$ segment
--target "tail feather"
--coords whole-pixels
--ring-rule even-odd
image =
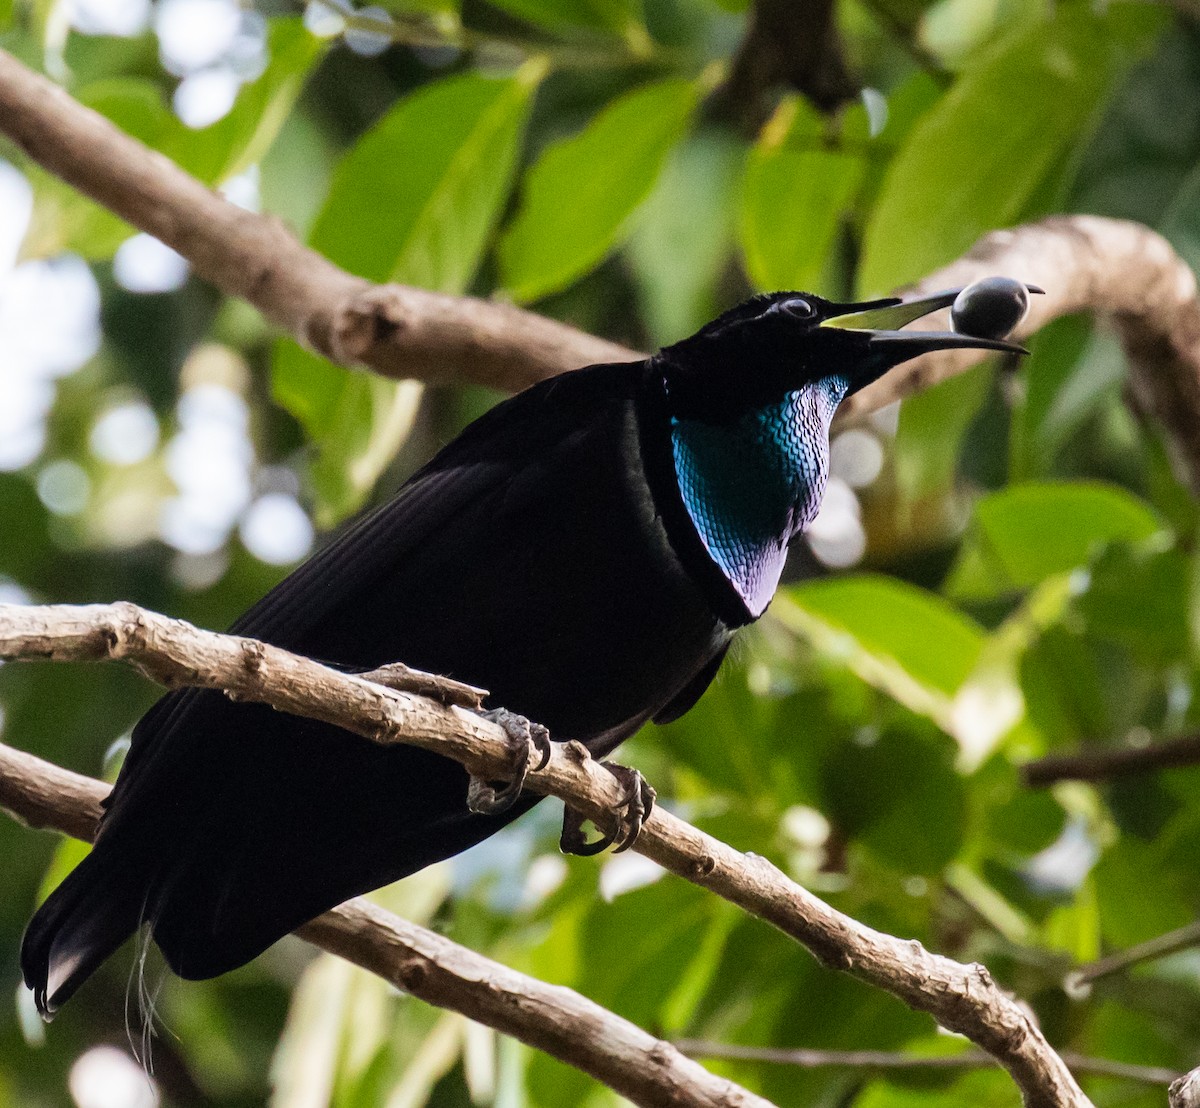
[[[147,882],[128,867],[126,860],[109,856],[105,850],[96,850],[77,866],[36,912],[26,930],[21,948],[21,968],[26,985],[32,990],[39,1013],[48,1020],[94,972],[139,926],[146,896]]]

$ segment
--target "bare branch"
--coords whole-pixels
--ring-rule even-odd
[[[401,285],[375,286],[342,270],[299,243],[279,220],[245,211],[222,198],[175,165],[0,50],[0,131],[14,141],[30,158],[138,228],[162,240],[189,260],[196,272],[225,293],[245,298],[273,323],[319,353],[340,364],[368,366],[385,375],[439,381],[467,379],[497,388],[517,389],[564,370],[595,362],[629,360],[634,352],[532,313],[491,301],[453,297]]]
[[[253,640],[203,631],[126,604],[85,607],[0,605],[0,658],[123,659],[167,686],[190,685],[225,689],[234,697],[265,702],[281,710],[320,719],[382,743],[400,741],[452,757],[478,776],[501,776],[510,758],[504,731],[473,713],[371,683]],[[739,852],[657,807],[637,840],[634,848],[669,870],[731,901],[803,943],[821,962],[890,992],[912,1007],[930,1014],[943,1026],[968,1036],[1008,1069],[1033,1108],[1080,1108],[1090,1104],[1027,1010],[1000,989],[982,965],[964,965],[928,952],[917,940],[901,940],[870,929],[826,905],[762,857]],[[582,744],[556,744],[546,769],[530,774],[526,786],[535,792],[555,795],[605,828],[622,791],[614,776],[591,760]]]
[[[1153,938],[1113,954],[1088,963],[1070,972],[1064,982],[1064,989],[1070,994],[1077,995],[1086,991],[1096,980],[1122,972],[1138,964],[1157,959],[1200,945],[1200,923],[1192,923]]]
[[[278,220],[239,209],[4,52],[0,50],[0,129],[35,161],[142,230],[161,239],[189,260],[196,272],[227,294],[244,298],[281,329],[336,363],[367,366],[386,376],[473,382],[514,391],[558,372],[591,363],[631,359],[643,355],[536,314],[493,301],[448,296],[401,285],[375,286],[342,270],[300,244]],[[1113,320],[1130,356],[1134,397],[1166,430],[1177,465],[1194,492],[1200,493],[1200,310],[1194,276],[1162,236],[1139,224],[1090,216],[1054,218],[985,236],[967,255],[923,280],[910,291],[927,293],[998,273],[1041,284],[1049,294],[1037,298],[1018,334],[1027,337],[1054,318],[1089,311]],[[968,369],[983,360],[976,350],[923,355],[850,398],[839,414],[840,424]],[[944,326],[936,316],[917,326]]]
[[[1044,788],[1065,780],[1100,781],[1141,774],[1163,769],[1188,767],[1200,763],[1200,735],[1190,735],[1140,746],[1111,746],[1043,756],[1025,763],[1020,770],[1024,783],[1031,788]]]
[[[1030,313],[1015,334],[1025,339],[1053,320],[1074,313],[1093,313],[1114,325],[1130,361],[1130,382],[1135,399],[1165,430],[1177,469],[1194,494],[1200,495],[1200,306],[1195,275],[1162,236],[1139,223],[1078,215],[1053,218],[984,236],[964,257],[923,279],[906,292],[919,295],[966,284],[986,275],[1005,275],[1043,286],[1048,294],[1033,297]],[[924,356],[895,369],[845,402],[839,415],[849,420],[966,370],[981,360],[976,352],[946,351]],[[912,325],[913,329],[945,329],[945,314],[937,313]]]
[[[1169,1108],[1200,1108],[1200,1068],[1196,1068],[1180,1078],[1171,1085],[1169,1091]]]
[[[408,993],[437,1006],[450,1009],[522,1041],[580,1069],[640,1105],[769,1108],[771,1103],[708,1071],[671,1045],[567,988],[548,985],[465,948],[440,935],[395,916],[367,900],[358,897],[298,928],[298,936],[375,974]],[[32,826],[52,828],[91,842],[109,786],[0,744],[0,806]]]
[[[969,1050],[943,1055],[924,1055],[891,1051],[798,1049],[759,1047],[694,1040],[676,1040],[674,1045],[685,1054],[697,1058],[756,1061],[793,1066],[806,1069],[829,1068],[892,1071],[978,1069],[996,1067],[997,1061],[983,1051]],[[1110,1076],[1153,1085],[1168,1085],[1180,1076],[1177,1071],[1164,1067],[1139,1065],[1063,1051],[1061,1055],[1070,1070],[1077,1075]]]
[[[713,93],[712,102],[717,114],[734,120],[752,134],[766,121],[772,108],[767,95],[777,86],[786,85],[806,95],[821,110],[831,112],[858,95],[860,84],[850,75],[831,0],[755,0],[748,13],[746,32],[731,61],[726,81]]]

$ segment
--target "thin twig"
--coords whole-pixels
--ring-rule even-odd
[[[1064,987],[1068,993],[1077,993],[1087,989],[1095,981],[1124,971],[1138,964],[1157,959],[1200,945],[1200,923],[1193,923],[1163,934],[1114,954],[1093,961],[1071,971],[1064,980]]]
[[[1033,788],[1045,788],[1065,780],[1101,781],[1147,773],[1162,769],[1189,767],[1200,763],[1200,735],[1190,735],[1141,746],[1127,747],[1100,747],[1073,752],[1047,755],[1023,764],[1020,770],[1024,784]]]
[[[753,1047],[700,1040],[684,1039],[673,1042],[680,1051],[694,1058],[741,1060],[787,1065],[808,1069],[827,1068],[848,1068],[859,1070],[903,1071],[908,1070],[948,1070],[994,1068],[998,1062],[990,1055],[978,1050],[967,1050],[945,1055],[923,1055],[891,1051]],[[1060,1055],[1071,1071],[1077,1075],[1110,1076],[1153,1085],[1168,1085],[1180,1076],[1179,1071],[1164,1067],[1139,1065],[1063,1051]]]
[[[405,742],[456,759],[477,777],[501,778],[512,761],[508,737],[500,727],[471,712],[387,688],[250,639],[204,631],[124,603],[90,607],[0,605],[0,657],[70,660],[124,660],[168,687],[186,685],[223,689],[239,698],[264,702],[284,711],[323,720],[378,742]],[[895,938],[872,929],[831,908],[760,856],[740,853],[659,807],[645,823],[634,849],[673,872],[744,908],[805,945],[821,962],[888,991],[949,1029],[966,1035],[1008,1069],[1030,1108],[1080,1108],[1090,1104],[1027,1010],[999,988],[983,965],[963,965],[927,951],[919,941]],[[615,777],[592,761],[581,743],[556,744],[545,768],[529,775],[527,786],[532,792],[555,795],[606,829],[623,793]]]
[[[704,1069],[669,1044],[565,987],[551,986],[469,950],[440,935],[402,919],[361,898],[343,904],[297,929],[298,936],[383,978],[400,989],[439,1007],[451,1009],[548,1053],[598,1079],[639,1105],[673,1106],[697,1104],[715,1108],[726,1104],[749,1108],[770,1108],[769,1102]],[[0,806],[32,826],[52,828],[91,842],[108,785],[0,744]]]

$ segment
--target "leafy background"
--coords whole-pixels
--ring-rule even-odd
[[[208,0],[0,0],[0,44],[204,180],[281,217],[335,262],[366,277],[507,298],[642,349],[676,339],[755,289],[807,287],[838,298],[883,293],[953,258],[988,229],[1062,210],[1136,218],[1160,229],[1200,268],[1200,23],[1192,7],[1011,0],[841,0],[836,20],[864,96],[824,115],[798,94],[777,95],[751,133],[722,122],[711,101],[746,26],[740,0],[421,0],[392,0],[367,12]],[[1052,1042],[1077,1053],[1184,1070],[1200,1062],[1200,955],[1188,950],[1078,991],[1062,986],[1071,967],[1194,920],[1200,896],[1199,770],[1033,792],[1020,784],[1019,764],[1051,750],[1171,737],[1196,727],[1196,506],[1172,475],[1159,434],[1123,405],[1120,351],[1089,319],[1064,319],[1037,335],[1027,362],[982,367],[840,436],[828,506],[793,560],[790,582],[693,713],[630,742],[625,757],[649,774],[667,805],[738,847],[765,855],[855,917],[962,959],[978,959],[1034,1006]],[[431,390],[335,368],[270,333],[252,311],[192,279],[178,259],[6,149],[0,177],[0,594],[31,601],[133,600],[219,629],[288,570],[323,531],[388,491],[495,396],[474,388]],[[383,902],[507,963],[576,989],[660,1034],[742,1044],[952,1053],[967,1045],[885,995],[825,970],[774,931],[634,857],[564,862],[554,851],[556,816],[549,803],[490,845],[378,894]],[[153,1085],[166,1105],[606,1105],[616,1098],[559,1063],[397,994],[360,972],[289,939],[252,965],[211,983],[162,985]],[[15,958],[31,907],[84,849],[0,820],[0,1103],[147,1104],[141,1082],[115,1101],[87,1099],[126,1071],[99,1043],[125,1051],[130,956],[116,957],[46,1031],[30,1017]],[[0,669],[2,740],[89,773],[113,775],[129,728],[156,692],[122,668],[30,664]],[[1009,1105],[1017,1095],[1000,1072],[888,1076],[729,1061],[712,1065],[783,1105]],[[1164,1092],[1111,1077],[1085,1080],[1098,1105],[1161,1105]]]

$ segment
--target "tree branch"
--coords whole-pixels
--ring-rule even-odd
[[[710,1072],[672,1046],[569,989],[548,985],[467,949],[438,934],[397,917],[365,899],[353,899],[300,927],[296,935],[365,969],[428,1003],[455,1011],[533,1046],[591,1075],[639,1105],[770,1108],[769,1102]],[[0,744],[0,806],[33,827],[51,828],[91,842],[109,786]]]
[[[1086,992],[1094,982],[1108,976],[1124,972],[1136,965],[1161,958],[1200,945],[1200,923],[1193,923],[1162,934],[1123,950],[1088,963],[1070,972],[1064,980],[1064,990],[1070,995],[1078,995]]]
[[[1200,735],[1190,735],[1141,746],[1110,746],[1049,755],[1029,761],[1019,768],[1025,785],[1034,788],[1045,788],[1064,780],[1102,781],[1164,769],[1188,767],[1200,763]]]
[[[1169,1093],[1169,1108],[1200,1108],[1200,1067],[1181,1077],[1170,1086]]]
[[[627,360],[640,355],[539,315],[491,301],[449,296],[402,285],[375,286],[346,272],[298,242],[280,220],[240,209],[64,91],[0,50],[0,130],[37,163],[143,231],[155,236],[187,258],[196,272],[224,292],[247,300],[275,325],[324,356],[340,364],[368,366],[385,375],[439,381],[466,380],[513,391],[561,371],[594,362]]]
[[[406,742],[456,759],[477,776],[502,777],[511,758],[503,730],[472,712],[385,687],[247,638],[211,633],[123,603],[106,606],[0,606],[0,657],[72,660],[123,659],[166,686],[189,685],[225,689],[232,697],[266,702],[277,709],[326,721],[379,742]],[[671,871],[727,899],[800,941],[823,963],[886,990],[947,1028],[968,1036],[1009,1070],[1028,1104],[1037,1108],[1081,1108],[1090,1104],[1063,1063],[1044,1038],[1029,1011],[1001,990],[982,965],[965,966],[927,951],[919,942],[902,940],[870,929],[826,905],[762,857],[740,853],[656,806],[634,848]],[[546,768],[530,775],[526,786],[534,792],[554,795],[605,827],[622,790],[614,777],[591,760],[582,744],[556,744]]]
[[[770,116],[771,106],[768,95],[776,86],[787,85],[805,95],[822,111],[830,112],[859,95],[860,85],[850,73],[834,14],[833,0],[755,0],[748,13],[746,32],[731,61],[728,76],[711,98],[715,113],[734,122],[753,135]]]
[[[890,1071],[979,1069],[996,1067],[997,1063],[992,1056],[975,1049],[944,1055],[924,1055],[892,1051],[796,1049],[746,1046],[698,1040],[674,1040],[677,1049],[694,1058],[756,1061],[793,1066],[806,1069],[831,1068]],[[1063,1051],[1061,1056],[1072,1072],[1079,1075],[1110,1076],[1153,1085],[1168,1085],[1181,1075],[1176,1071],[1165,1067],[1139,1065]]]
[[[373,285],[342,270],[299,243],[280,221],[236,207],[9,55],[0,50],[0,129],[34,161],[187,258],[197,273],[226,293],[244,298],[284,331],[336,363],[367,366],[386,376],[473,382],[513,391],[561,371],[591,363],[636,358],[640,354],[539,315],[493,301],[449,296],[402,285]],[[1140,224],[1091,216],[1057,217],[985,236],[966,256],[912,286],[913,294],[935,291],[991,275],[1008,275],[1046,287],[1016,334],[1025,338],[1058,316],[1093,312],[1114,321],[1129,356],[1134,398],[1164,426],[1179,471],[1195,494],[1200,495],[1200,312],[1195,277],[1163,237]],[[891,372],[844,403],[837,422],[844,423],[979,364],[978,351],[950,351],[923,356]],[[913,326],[945,327],[936,315]]]
[[[1033,297],[1029,314],[1015,332],[1018,339],[1026,338],[1056,318],[1087,311],[1113,324],[1130,362],[1130,382],[1134,398],[1164,428],[1178,473],[1194,494],[1200,496],[1200,303],[1195,275],[1160,234],[1138,223],[1077,214],[1053,218],[985,235],[966,255],[904,291],[919,296],[993,275],[1009,276],[1045,287],[1046,295]],[[981,360],[975,351],[942,351],[905,363],[848,400],[838,415],[853,418],[962,372]],[[945,329],[945,314],[936,313],[911,325],[913,329]]]

